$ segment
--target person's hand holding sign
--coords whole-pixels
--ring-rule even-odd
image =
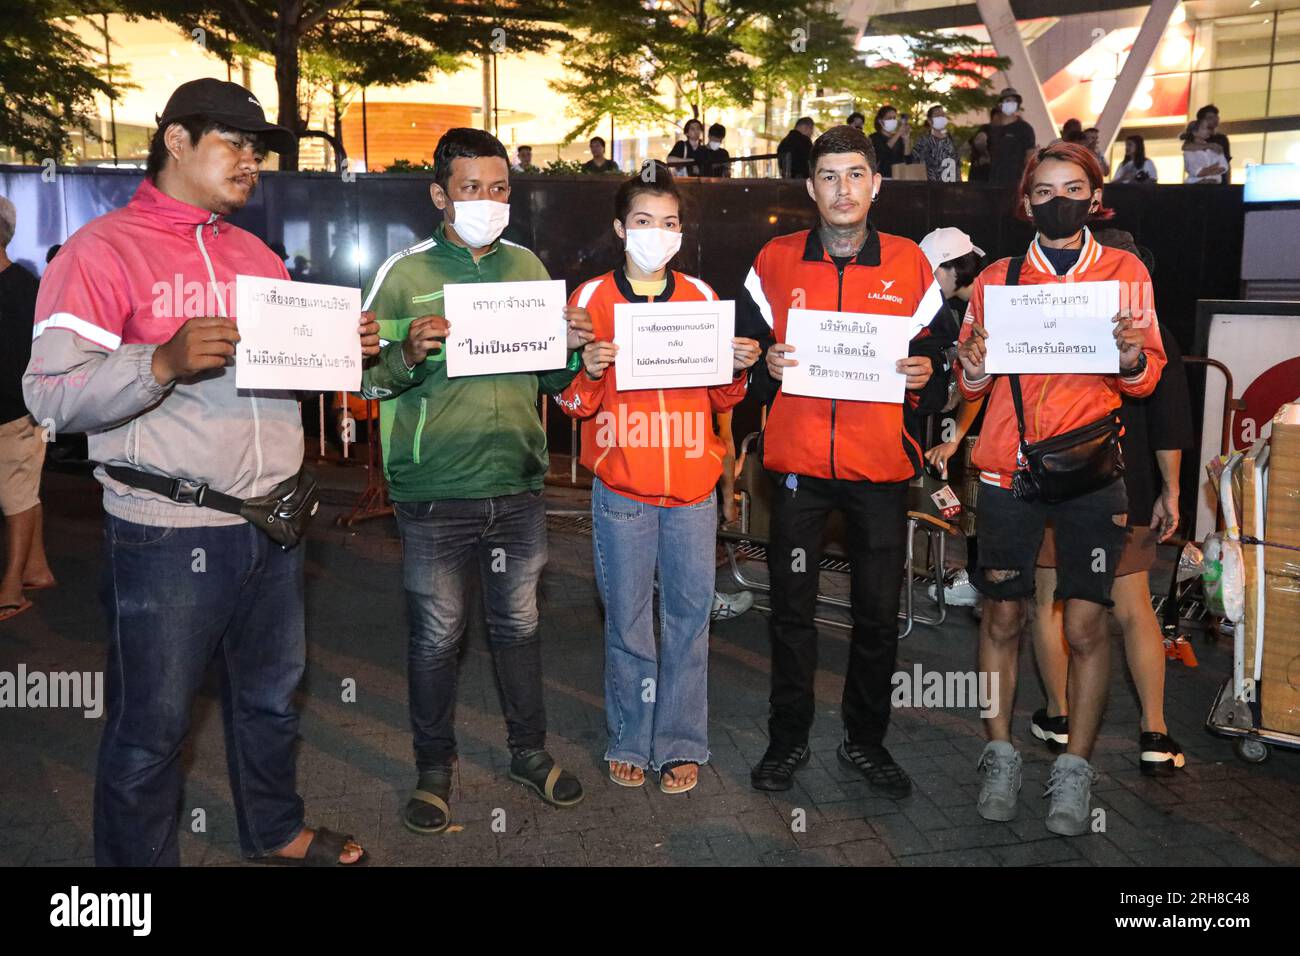
[[[151,370],[159,384],[167,385],[179,379],[190,379],[205,371],[220,368],[232,363],[240,337],[234,321],[228,318],[210,316],[190,318],[167,341],[156,348],[151,359]]]
[[[564,315],[568,327],[567,336],[567,347],[570,351],[578,349],[593,341],[594,337],[593,324],[589,312],[586,308],[566,305]]]
[[[1129,309],[1124,308],[1111,320],[1116,324],[1113,333],[1120,356],[1120,368],[1126,371],[1135,368],[1140,361],[1144,336],[1142,329],[1136,326],[1134,317]]]
[[[972,381],[984,378],[986,374],[985,369],[985,362],[987,351],[986,343],[987,333],[983,326],[979,324],[971,324],[971,335],[959,346],[957,354],[968,380]]]
[[[378,323],[374,311],[361,312],[359,331],[363,359],[378,355],[381,349]]]
[[[733,372],[739,372],[752,366],[761,352],[761,347],[758,341],[753,339],[736,337],[731,340],[733,348]]]
[[[776,381],[782,381],[785,368],[795,366],[799,364],[797,360],[786,358],[786,354],[794,352],[794,346],[784,343],[776,343],[769,348],[766,361],[769,374]]]
[[[408,366],[412,368],[424,361],[431,352],[435,352],[444,347],[443,341],[449,333],[450,325],[444,317],[435,315],[426,315],[412,321],[402,346],[403,355]]]
[[[925,356],[911,356],[900,360],[896,364],[896,370],[906,375],[906,390],[917,391],[923,389],[932,376],[933,370],[931,359]]]
[[[615,360],[619,348],[616,344],[606,341],[592,341],[583,348],[583,361],[586,373],[589,377],[595,380],[602,378],[605,371]]]

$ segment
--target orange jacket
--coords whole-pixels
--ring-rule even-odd
[[[943,304],[943,297],[926,257],[912,240],[882,233],[869,225],[866,241],[854,260],[841,270],[825,251],[816,230],[806,230],[772,239],[761,249],[747,277],[738,305],[737,328],[745,328],[748,313],[758,312],[775,342],[785,342],[788,309],[799,308],[896,316],[908,325],[913,339],[927,337],[929,324]],[[918,444],[905,430],[902,404],[837,400],[788,394],[778,389],[768,414],[763,441],[765,467],[779,473],[794,473],[813,477],[888,482],[911,480],[920,468],[922,452]],[[907,392],[905,401],[915,406],[917,393]],[[766,370],[756,367],[756,379],[767,379]],[[795,360],[810,360],[796,353]]]
[[[1078,262],[1063,276],[1057,274],[1034,240],[1025,258],[1019,280],[1021,285],[1118,280],[1121,284],[1121,302],[1129,306],[1134,316],[1144,321],[1146,367],[1141,375],[1130,379],[1120,375],[1084,374],[1021,374],[1027,442],[1034,443],[1092,423],[1121,405],[1121,394],[1143,398],[1154,390],[1166,361],[1154,307],[1150,276],[1141,261],[1129,252],[1099,245],[1087,229]],[[960,387],[967,400],[989,395],[983,426],[971,458],[983,481],[1010,489],[1017,464],[1019,433],[1009,381],[1003,375],[990,375],[972,384],[963,371],[958,378]],[[1005,283],[1011,259],[1002,259],[985,268],[975,281],[959,341],[969,338],[973,323],[984,324],[984,288]]]
[[[720,477],[726,446],[713,429],[712,413],[729,410],[745,397],[748,376],[744,372],[724,386],[617,391],[616,368],[611,365],[597,381],[581,369],[556,400],[569,416],[582,420],[580,462],[614,491],[637,501],[668,507],[698,503],[711,493]],[[669,269],[665,290],[658,298],[638,296],[633,291],[621,267],[581,284],[570,297],[569,304],[590,310],[596,341],[614,341],[614,305],[625,302],[717,300],[715,292],[701,280]]]

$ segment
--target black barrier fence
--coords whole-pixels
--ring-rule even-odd
[[[342,175],[330,173],[266,173],[252,201],[231,220],[305,262],[290,267],[299,279],[345,285],[363,285],[390,255],[426,237],[440,216],[430,200],[428,174]],[[1233,299],[1239,296],[1244,221],[1241,188],[1233,186],[1107,185],[1103,201],[1117,213],[1107,225],[1130,232],[1152,255],[1156,306],[1162,321],[1176,333],[1185,351],[1194,345],[1196,304],[1199,299]],[[685,201],[685,237],[674,267],[705,279],[725,298],[736,297],[754,257],[767,239],[814,225],[815,209],[802,180],[678,179]],[[614,195],[622,179],[615,176],[515,177],[511,199],[511,222],[504,237],[535,250],[553,277],[565,279],[570,289],[620,262],[620,245],[612,230]],[[0,191],[18,207],[18,230],[9,255],[40,273],[47,250],[94,217],[125,204],[142,178],[137,170],[0,166]],[[952,225],[968,233],[991,260],[1023,252],[1033,235],[1032,226],[1011,217],[1013,197],[1007,190],[982,184],[885,181],[871,214],[879,229],[918,240],[933,229]],[[551,430],[556,451],[568,450],[568,428],[554,415]],[[738,432],[752,416],[739,414]]]

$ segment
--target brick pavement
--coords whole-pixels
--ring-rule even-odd
[[[616,787],[603,775],[602,642],[588,536],[553,532],[542,590],[542,623],[551,750],[587,785],[588,798],[575,809],[552,809],[504,776],[508,757],[481,620],[474,622],[463,658],[458,714],[461,757],[453,797],[453,829],[429,838],[406,832],[398,813],[414,780],[406,716],[404,604],[399,575],[400,548],[391,519],[379,519],[350,532],[333,528],[331,506],[308,545],[309,670],[304,685],[300,782],[311,822],[358,833],[378,864],[629,865],[1239,865],[1300,862],[1300,754],[1278,751],[1262,766],[1236,761],[1230,743],[1203,732],[1204,713],[1231,660],[1226,642],[1198,642],[1199,669],[1170,664],[1167,698],[1169,728],[1188,752],[1188,770],[1169,780],[1144,779],[1137,770],[1137,707],[1117,639],[1111,701],[1095,757],[1094,806],[1106,810],[1106,832],[1069,839],[1045,831],[1043,790],[1052,757],[1027,733],[1029,715],[1041,702],[1026,652],[1015,725],[1026,762],[1021,813],[1014,823],[986,823],[975,814],[975,764],[983,744],[976,710],[896,709],[887,744],[917,784],[914,796],[898,802],[877,797],[837,763],[839,691],[847,654],[847,631],[823,628],[812,760],[788,794],[767,795],[750,789],[747,770],[764,750],[767,683],[766,617],[756,612],[714,627],[710,667],[710,740],[712,756],[695,791],[683,797]],[[90,864],[90,799],[99,722],[58,710],[3,710],[0,718],[0,865]],[[97,670],[103,666],[103,624],[97,595],[100,538],[97,486],[85,476],[49,474],[46,489],[51,559],[62,586],[32,595],[37,608],[0,628],[0,669]],[[206,813],[206,833],[181,832],[182,859],[187,865],[239,863],[214,681],[195,707],[194,728],[187,751],[186,826],[195,807]],[[959,608],[942,628],[919,627],[901,646],[899,668],[974,670],[975,623]],[[344,679],[356,680],[357,702],[341,701]]]

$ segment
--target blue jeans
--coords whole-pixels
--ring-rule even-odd
[[[97,865],[179,865],[177,828],[182,796],[181,748],[190,726],[191,709],[209,662],[216,654],[222,672],[222,705],[229,776],[242,851],[249,856],[267,855],[290,843],[303,828],[303,802],[295,790],[295,757],[298,717],[291,698],[305,671],[303,546],[285,551],[250,524],[210,528],[173,528],[132,523],[106,515],[103,595],[110,627],[106,680],[108,714],[99,753],[94,800],[94,840]]]
[[[545,505],[541,491],[482,499],[448,499],[424,502],[395,502],[394,507],[402,539],[404,579],[410,622],[408,669],[411,720],[418,771],[450,767],[456,755],[454,717],[458,672],[458,653],[468,620],[467,592],[475,572],[481,581],[487,628],[510,750],[515,756],[544,748],[546,729],[538,622],[537,587],[547,556]]]
[[[666,763],[682,761],[704,764],[709,758],[707,731],[707,676],[709,628],[715,577],[716,506],[713,495],[695,506],[662,507],[635,501],[612,491],[597,478],[592,489],[594,561],[598,589],[605,608],[605,691],[608,749],[604,758],[658,771]],[[656,571],[660,585],[660,642],[657,650],[652,617]]]

